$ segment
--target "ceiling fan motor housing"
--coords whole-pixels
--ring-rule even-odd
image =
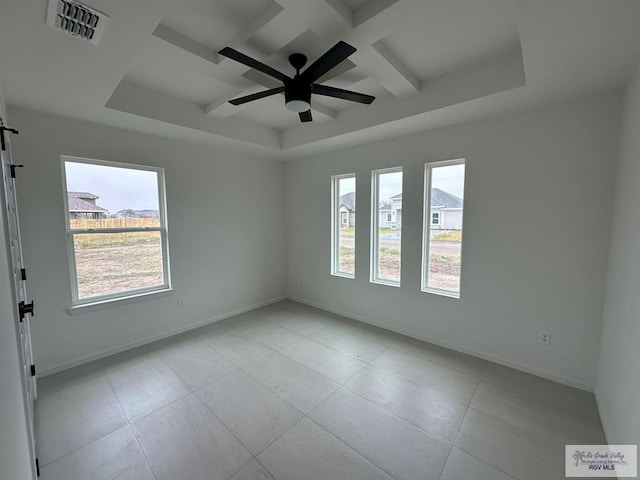
[[[297,77],[290,81],[285,84],[285,101],[287,105],[291,102],[304,102],[308,105],[310,105],[311,91],[311,85],[301,80]]]

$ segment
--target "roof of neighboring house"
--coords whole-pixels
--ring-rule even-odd
[[[99,197],[91,193],[87,192],[81,192],[69,191],[68,194],[69,197],[74,197],[84,199],[98,199]]]
[[[463,199],[442,190],[438,188],[432,188],[431,193],[431,205],[436,206],[447,208],[463,208]],[[402,200],[402,193],[401,193],[394,196],[390,197],[390,200]],[[384,207],[379,209],[381,210],[385,209]]]
[[[86,192],[68,192],[68,204],[69,212],[84,213],[107,213],[108,210],[93,204],[83,199],[96,199],[100,197]]]
[[[463,208],[463,200],[460,198],[454,195],[437,188],[432,188],[431,195],[431,205],[436,206],[440,206],[446,208]]]
[[[386,204],[382,206],[377,210],[382,211],[390,211],[391,209],[391,204]]]
[[[355,202],[355,192],[348,192],[340,197],[340,206],[344,206],[346,208],[350,211],[354,212],[356,203]]]

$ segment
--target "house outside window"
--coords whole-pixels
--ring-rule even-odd
[[[159,168],[71,157],[62,157],[64,198],[73,305],[77,306],[98,303],[170,289],[167,226],[165,207],[164,170]]]
[[[457,160],[429,163],[425,165],[424,229],[423,236],[422,291],[452,297],[459,298],[461,289],[463,221],[465,170],[465,160]]]
[[[331,233],[331,274],[340,277],[355,278],[355,241],[356,219],[356,193],[355,174],[331,176],[331,198],[332,208]]]
[[[402,189],[403,175],[402,166],[386,169],[372,171],[372,194],[371,259],[370,282],[391,286],[399,287],[401,278]]]

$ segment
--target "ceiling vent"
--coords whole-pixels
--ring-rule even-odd
[[[93,44],[98,44],[101,36],[109,17],[106,15],[73,0],[49,0],[48,6],[47,19],[46,23],[53,28],[63,31],[78,38],[86,40]]]

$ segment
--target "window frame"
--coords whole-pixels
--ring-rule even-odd
[[[440,224],[440,212],[431,212],[431,226],[439,226]],[[434,217],[437,220],[435,221],[434,222]]]
[[[403,166],[394,167],[372,170],[371,175],[371,221],[370,244],[370,282],[376,284],[400,288],[401,284],[401,279],[398,281],[381,278],[378,277],[378,268],[379,232],[380,216],[379,205],[380,201],[379,194],[379,179],[381,175],[389,173],[403,172]],[[404,173],[402,179],[402,190],[404,190]],[[400,275],[402,278],[402,269]]]
[[[466,158],[460,158],[458,159],[429,162],[425,163],[424,185],[423,206],[423,223],[422,246],[421,285],[421,292],[428,293],[460,299],[462,287],[461,280],[459,291],[437,288],[428,286],[429,276],[430,246],[430,240],[431,228],[434,224],[431,223],[431,198],[432,176],[431,172],[434,168],[457,165],[465,165],[465,177],[462,189],[466,188]],[[461,214],[461,222],[464,230],[464,202]],[[461,246],[460,271],[460,280],[462,276],[462,243]]]
[[[355,279],[355,262],[354,265],[354,273],[344,272],[339,269],[340,265],[340,236],[342,225],[341,221],[342,217],[340,210],[340,180],[345,179],[353,178],[356,186],[356,192],[353,192],[357,195],[356,173],[347,173],[345,174],[335,175],[331,176],[331,275],[349,279]],[[347,228],[349,224],[349,212],[347,212]],[[354,251],[355,249],[355,230],[354,232]]]
[[[61,162],[63,199],[68,256],[71,284],[72,308],[104,304],[122,300],[131,299],[151,294],[171,291],[171,282],[168,237],[168,226],[166,214],[166,186],[163,168],[150,166],[62,155]],[[80,229],[71,227],[68,200],[68,194],[66,170],[66,162],[68,162],[155,172],[157,176],[159,227],[127,227],[98,229],[86,228]],[[134,288],[108,294],[79,298],[75,248],[73,239],[75,234],[91,234],[141,232],[156,232],[160,232],[163,272],[163,283],[148,287]]]

